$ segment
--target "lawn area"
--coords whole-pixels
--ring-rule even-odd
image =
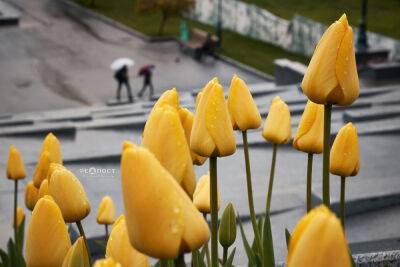
[[[351,24],[357,26],[359,22],[361,10],[361,4],[362,0],[320,0],[316,1],[308,0],[242,0],[242,1],[254,4],[266,9],[279,16],[290,20],[296,13],[313,19],[328,25],[339,18],[342,13],[346,13]],[[399,39],[400,39],[400,0],[368,0],[368,30],[379,33]]]
[[[240,35],[230,31],[224,31],[223,36],[222,48],[219,52],[224,55],[251,66],[259,70],[269,74],[274,74],[274,69],[273,60],[279,58],[286,58],[305,63],[309,63],[306,57],[288,52],[278,47]],[[106,0],[96,0],[94,8],[88,4],[92,0],[73,0],[76,2],[124,24],[134,29],[149,35],[157,35],[158,30],[161,19],[161,15],[157,13],[148,15],[140,15],[135,12],[135,0],[116,0],[112,1]],[[183,18],[171,18],[165,26],[164,35],[175,36],[179,36],[179,25]],[[188,21],[189,27],[197,27],[211,32],[215,30],[211,27],[194,21]]]

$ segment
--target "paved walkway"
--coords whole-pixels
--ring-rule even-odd
[[[22,9],[21,23],[19,27],[0,28],[0,113],[9,113],[70,107],[103,103],[115,96],[116,85],[109,65],[115,58],[128,56],[134,59],[137,64],[130,71],[131,84],[135,93],[141,88],[142,80],[135,75],[141,65],[149,63],[156,65],[154,76],[154,85],[158,93],[175,86],[182,91],[189,90],[201,87],[214,76],[218,76],[223,83],[228,83],[233,73],[237,73],[250,82],[262,82],[261,78],[245,71],[240,70],[226,63],[209,59],[202,63],[198,63],[190,57],[181,54],[175,42],[147,43],[138,38],[111,26],[99,20],[75,14],[63,6],[58,1],[48,0],[12,0],[13,4]]]

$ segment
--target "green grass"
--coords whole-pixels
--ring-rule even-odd
[[[346,13],[351,24],[352,25],[358,26],[360,17],[362,0],[320,0],[316,1],[308,0],[242,0],[242,1],[254,4],[266,9],[279,16],[290,20],[295,14],[297,14],[305,16],[328,25],[339,18],[344,13]],[[399,39],[400,39],[400,0],[368,0],[368,13],[367,17],[368,21],[368,30],[379,33]]]
[[[270,74],[274,74],[274,69],[273,60],[279,58],[286,58],[300,62],[307,63],[308,59],[303,56],[288,52],[278,47],[240,35],[230,31],[224,31],[223,36],[222,49],[218,52],[253,67],[263,72]],[[159,13],[144,15],[137,14],[135,11],[135,0],[97,0],[94,7],[88,5],[91,0],[73,0],[76,2],[124,24],[136,30],[152,36],[157,35],[161,16]],[[179,36],[179,25],[183,18],[173,17],[168,20],[164,30],[164,35],[169,36]],[[215,28],[193,21],[188,20],[189,27],[195,27],[212,32]]]

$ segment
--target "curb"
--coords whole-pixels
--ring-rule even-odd
[[[69,8],[82,13],[85,15],[101,21],[130,35],[138,38],[146,42],[151,42],[149,43],[158,42],[174,42],[179,43],[179,41],[176,37],[168,36],[163,37],[155,36],[149,36],[112,19],[105,16],[89,9],[79,5],[69,0],[57,0],[57,2],[65,7]],[[268,81],[274,81],[275,79],[272,75],[265,73],[245,64],[223,55],[217,54],[217,58],[221,61],[243,70],[253,74],[259,77]]]

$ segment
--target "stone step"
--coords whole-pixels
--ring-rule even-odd
[[[144,128],[145,123],[147,119],[147,114],[145,115],[140,115],[127,117],[111,118],[105,118],[97,119],[93,121],[78,123],[75,125],[80,129],[135,129],[140,129]]]
[[[76,128],[74,124],[70,122],[63,122],[61,123],[39,123],[31,125],[26,126],[6,127],[0,130],[0,136],[17,136],[44,137],[50,132],[51,132],[58,136],[74,136],[76,132]]]
[[[353,121],[354,122],[370,121],[386,119],[392,118],[400,116],[400,107],[396,105],[382,105],[380,106],[373,106],[372,108],[356,110],[348,110],[344,112],[343,117],[344,121],[347,122]]]

